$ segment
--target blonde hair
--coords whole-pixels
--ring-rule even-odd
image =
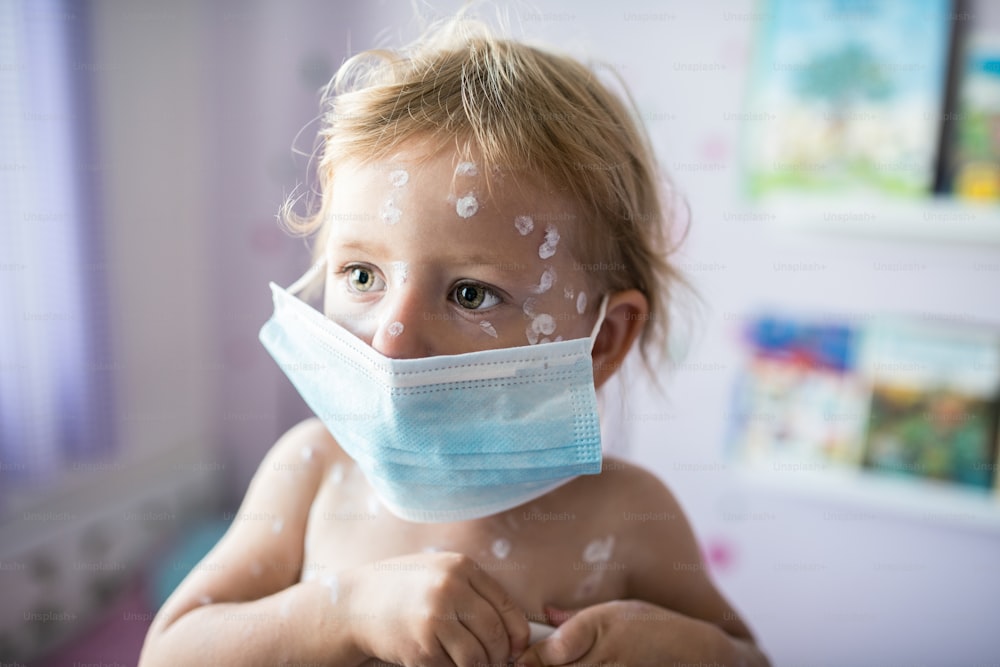
[[[639,343],[648,368],[651,354],[665,352],[670,308],[677,289],[690,290],[690,284],[670,260],[674,208],[668,204],[669,183],[659,170],[643,126],[633,117],[634,104],[623,102],[598,80],[595,72],[572,58],[494,35],[484,23],[460,15],[435,26],[409,46],[396,52],[378,49],[360,53],[346,61],[323,91],[323,110],[319,134],[317,173],[320,203],[304,218],[293,212],[294,197],[285,202],[280,217],[291,230],[302,235],[317,233],[314,249],[317,261],[324,250],[329,227],[327,211],[335,169],[346,160],[372,162],[386,159],[404,143],[416,140],[427,146],[429,156],[451,146],[465,155],[474,152],[489,174],[492,168],[514,168],[545,179],[578,203],[575,219],[579,232],[570,236],[571,250],[580,266],[599,267],[592,281],[600,293],[637,289],[647,297],[650,310]]]

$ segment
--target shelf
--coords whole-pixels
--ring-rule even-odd
[[[799,465],[776,462],[768,467],[760,463],[754,466],[734,461],[733,467],[739,479],[754,489],[794,494],[798,497],[810,497],[831,503],[823,517],[828,520],[845,522],[882,519],[894,514],[903,519],[954,527],[967,527],[1000,531],[1000,495],[914,477],[896,477],[831,465],[819,470],[819,464]]]
[[[1000,244],[1000,202],[980,203],[960,201],[943,197],[920,200],[891,200],[873,195],[861,196],[852,193],[839,199],[811,196],[774,195],[751,203],[759,219],[779,230],[790,230],[842,235],[922,241]]]

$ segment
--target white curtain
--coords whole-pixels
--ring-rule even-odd
[[[93,180],[99,161],[90,148],[84,20],[80,6],[51,0],[30,3],[5,0],[0,1],[0,507],[8,493],[28,485],[37,487],[66,467],[102,458],[114,450],[109,405],[112,367],[106,361],[105,275]]]

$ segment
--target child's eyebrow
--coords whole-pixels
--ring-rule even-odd
[[[420,259],[423,261],[433,261],[455,266],[466,267],[484,266],[506,270],[513,270],[517,268],[528,269],[524,263],[508,258],[501,257],[493,253],[443,253]],[[338,249],[359,251],[371,255],[392,255],[383,244],[377,242],[356,240],[348,240],[337,244]],[[393,259],[416,261],[416,258],[394,258]]]

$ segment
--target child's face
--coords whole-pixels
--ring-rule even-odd
[[[599,297],[591,291],[586,272],[570,254],[570,236],[576,232],[575,207],[562,197],[546,191],[535,181],[501,173],[492,178],[492,197],[479,166],[446,152],[418,166],[413,149],[398,152],[388,164],[346,164],[337,169],[330,203],[331,225],[324,307],[326,314],[387,357],[415,358],[586,337],[590,334]]]

